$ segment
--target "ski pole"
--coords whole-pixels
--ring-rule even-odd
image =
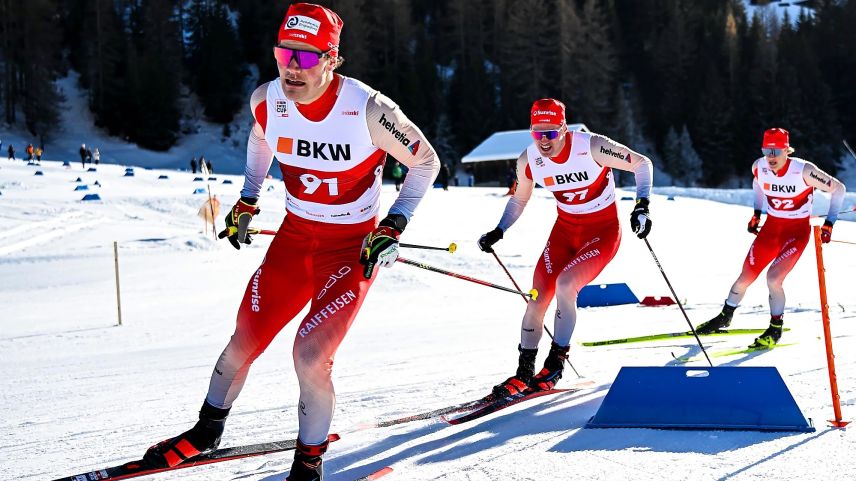
[[[856,242],[845,241],[832,239],[831,242],[847,244],[856,245]]]
[[[849,208],[842,210],[838,212],[838,215],[842,215],[850,213],[856,211],[856,205],[854,205]],[[828,214],[822,214],[824,215],[812,216],[815,217],[820,218],[824,218],[828,216]]]
[[[494,257],[505,272],[511,281],[515,288],[520,289],[518,285],[508,270],[498,256],[494,250],[492,253]],[[577,376],[582,380],[582,377],[572,364],[569,358],[566,358],[565,360]],[[554,337],[547,326],[543,326],[545,330],[551,339],[554,340]],[[528,303],[528,302],[524,296],[524,301]]]
[[[846,140],[842,140],[843,143],[852,156],[856,159],[856,153],[850,146]]]
[[[420,249],[431,250],[435,250],[446,251],[452,253],[456,252],[457,246],[455,243],[451,243],[448,247],[438,247],[415,244],[399,243],[400,247]],[[249,234],[276,235],[278,231],[256,228],[249,228],[248,231]]]
[[[215,220],[216,220],[214,210],[210,187],[210,181],[206,180],[206,184],[208,197],[208,201],[211,215],[212,219],[212,232],[214,236],[215,241],[218,239],[217,234]],[[207,180],[209,172],[207,166],[203,162],[201,168]]]
[[[512,289],[468,276],[441,269],[424,263],[415,261],[401,257],[398,257],[395,261],[400,262],[420,268],[460,279],[468,281],[496,289],[524,296],[533,300],[537,299],[538,294],[537,290],[533,289],[527,293],[519,290]]]
[[[417,244],[399,243],[399,247],[409,248],[429,250],[435,250],[446,251],[452,253],[456,252],[457,246],[455,243],[451,243],[448,247],[438,247],[422,245]]]
[[[704,355],[711,367],[714,367],[694,327],[689,319],[679,298],[675,292],[662,267],[647,238],[644,238],[645,243],[654,260],[669,288],[674,298],[689,326],[693,335],[695,338]]]
[[[271,235],[276,235],[278,231],[256,228],[248,228],[247,231],[248,234],[252,234]]]

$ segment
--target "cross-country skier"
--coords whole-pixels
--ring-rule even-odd
[[[344,61],[338,50],[343,21],[330,9],[312,4],[296,3],[289,6],[273,49],[280,77],[262,85],[252,94],[251,106],[255,121],[247,146],[247,162],[241,198],[226,217],[227,228],[221,234],[236,248],[252,242],[246,231],[247,222],[259,212],[257,202],[263,181],[275,156],[286,188],[286,216],[261,265],[250,279],[238,312],[235,332],[216,364],[198,422],[192,429],[149,448],[144,459],[154,466],[171,466],[218,445],[228,413],[241,390],[251,365],[277,334],[309,303],[309,312],[299,323],[293,347],[293,358],[300,389],[297,413],[299,424],[298,443],[288,481],[320,480],[335,401],[331,374],[335,353],[350,327],[376,275],[375,266],[392,266],[398,255],[398,239],[437,174],[440,163],[435,152],[423,134],[390,99],[365,84],[334,72]],[[383,168],[387,152],[409,168],[399,194],[386,216],[378,223]]]
[[[517,159],[517,190],[508,202],[497,227],[479,238],[478,245],[484,251],[493,253],[492,247],[521,215],[537,183],[554,194],[558,208],[558,217],[536,267],[532,286],[540,292],[538,298],[529,302],[523,318],[519,354],[519,363],[516,374],[494,388],[493,395],[500,396],[517,393],[529,389],[551,389],[561,377],[576,319],[576,304],[578,291],[597,276],[617,253],[621,236],[615,198],[615,186],[611,167],[635,173],[637,201],[631,215],[631,229],[640,238],[646,237],[652,228],[648,209],[653,167],[648,158],[604,136],[592,133],[568,131],[565,119],[565,106],[559,101],[547,98],[535,101],[531,109],[531,133],[535,141]],[[545,311],[554,297],[558,297],[554,323],[554,339],[542,370],[536,376],[534,372],[538,345],[542,335]]]
[[[767,275],[771,317],[770,324],[764,333],[759,336],[750,347],[770,347],[778,342],[782,334],[785,299],[783,281],[799,259],[809,240],[810,230],[809,218],[811,214],[814,188],[831,193],[829,209],[822,230],[821,238],[824,243],[830,242],[833,226],[843,202],[846,188],[842,183],[806,160],[790,156],[794,151],[789,142],[789,132],[781,128],[771,128],[764,133],[762,147],[763,157],[756,159],[753,164],[754,213],[748,224],[748,231],[757,236],[751,246],[743,264],[741,273],[731,288],[721,312],[711,320],[700,325],[696,330],[701,334],[708,334],[729,326],[734,312],[745,294],[747,288],[754,282],[765,267],[770,265]],[[767,221],[761,226],[762,208],[766,205]]]

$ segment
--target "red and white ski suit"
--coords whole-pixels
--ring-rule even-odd
[[[743,264],[741,273],[733,285],[726,301],[728,305],[735,307],[740,303],[747,289],[769,264],[767,276],[771,317],[784,314],[785,298],[783,281],[801,256],[811,235],[809,220],[812,210],[814,188],[831,193],[830,205],[827,219],[834,224],[844,199],[845,187],[841,182],[816,167],[813,163],[794,157],[789,157],[785,165],[776,174],[770,167],[766,159],[762,157],[753,162],[753,187],[755,194],[754,208],[759,211],[766,205],[767,219],[751,246]]]
[[[241,391],[251,363],[263,352],[280,330],[309,303],[309,312],[300,322],[292,351],[300,389],[298,412],[300,441],[308,445],[324,443],[329,432],[335,400],[331,374],[335,353],[350,327],[374,278],[365,280],[359,258],[362,240],[377,224],[383,165],[387,152],[409,168],[400,193],[389,212],[409,218],[438,173],[439,163],[435,152],[419,129],[386,97],[355,79],[335,75],[330,87],[313,104],[299,106],[285,97],[280,80],[271,81],[256,89],[251,102],[256,122],[248,143],[243,196],[257,198],[273,159],[277,159],[286,187],[286,216],[261,265],[250,279],[238,313],[236,331],[220,357],[211,378],[207,401],[215,407],[229,408]]]
[[[567,132],[565,146],[556,158],[544,158],[533,143],[517,160],[518,185],[514,196],[509,200],[498,227],[505,232],[519,218],[537,183],[554,194],[557,203],[558,217],[535,269],[533,287],[539,291],[538,299],[529,302],[522,322],[521,347],[528,349],[536,349],[543,332],[544,315],[553,298],[557,296],[557,308],[554,321],[554,342],[562,346],[568,346],[576,323],[576,302],[579,291],[596,277],[616,254],[620,243],[621,235],[615,202],[615,185],[611,168],[634,172],[636,181],[637,198],[649,198],[652,178],[652,163],[648,158],[604,136],[583,132]]]

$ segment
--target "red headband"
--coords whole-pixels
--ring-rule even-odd
[[[337,56],[343,22],[339,16],[331,10],[319,5],[304,3],[294,3],[289,8],[277,35],[278,43],[287,40],[299,41],[313,46],[323,52],[328,52],[332,56]]]
[[[557,100],[549,98],[536,100],[533,104],[530,113],[530,125],[541,123],[562,125],[565,121],[565,105],[561,102]]]

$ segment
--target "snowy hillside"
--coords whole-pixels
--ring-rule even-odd
[[[343,437],[332,445],[325,461],[328,481],[351,480],[387,465],[395,469],[383,480],[547,480],[551,479],[638,480],[853,480],[856,469],[849,460],[856,448],[856,432],[827,427],[832,412],[822,335],[814,250],[811,244],[785,283],[787,296],[785,348],[715,359],[720,366],[776,366],[805,416],[813,420],[818,431],[808,434],[630,429],[585,430],[621,366],[675,366],[674,357],[700,352],[692,339],[684,339],[602,347],[583,347],[576,343],[688,329],[677,307],[645,308],[634,305],[580,309],[570,357],[576,369],[596,384],[590,390],[533,400],[459,427],[435,420],[357,431],[362,422],[396,418],[475,399],[514,372],[523,302],[518,296],[400,264],[381,273],[337,356],[334,372],[338,401],[332,429]],[[149,445],[191,427],[205,395],[212,368],[233,330],[236,310],[248,279],[264,255],[271,238],[259,237],[251,247],[238,251],[204,233],[196,212],[207,195],[192,193],[206,185],[187,172],[137,168],[133,177],[125,177],[122,165],[101,165],[94,173],[48,161],[38,168],[0,159],[0,370],[0,434],[0,479],[42,481],[139,458]],[[651,205],[654,226],[649,240],[695,325],[717,314],[753,238],[745,230],[751,211],[748,191],[656,190]],[[504,189],[452,188],[429,192],[403,237],[403,242],[460,246],[455,254],[403,250],[403,256],[503,285],[511,284],[491,256],[478,251],[474,240],[496,225],[505,204]],[[256,362],[227,424],[223,447],[293,437],[296,430],[297,384],[291,360],[293,321]],[[824,247],[840,394],[845,420],[856,418],[856,299],[851,292],[856,271],[856,246],[835,242]],[[556,214],[554,200],[538,189],[522,217],[495,248],[523,289],[529,289],[534,266]],[[626,282],[637,296],[668,295],[669,291],[647,248],[627,229],[631,201],[618,201],[624,236],[618,255],[596,282]],[[285,453],[161,474],[152,480],[284,480],[293,455]],[[764,328],[768,322],[767,292],[763,277],[751,287],[731,326],[735,328]],[[276,229],[283,216],[283,186],[267,182],[255,226]],[[237,199],[242,178],[218,175],[209,185],[228,208]],[[705,338],[710,349],[739,348],[752,342],[752,335]],[[112,242],[118,241],[123,325],[118,328]],[[856,243],[855,215],[841,216],[833,238]],[[389,184],[382,193],[383,212],[396,197]],[[101,201],[81,202],[84,193],[99,193]],[[736,206],[705,199],[729,195]],[[569,370],[559,387],[576,379]],[[544,337],[539,366],[550,340]]]

